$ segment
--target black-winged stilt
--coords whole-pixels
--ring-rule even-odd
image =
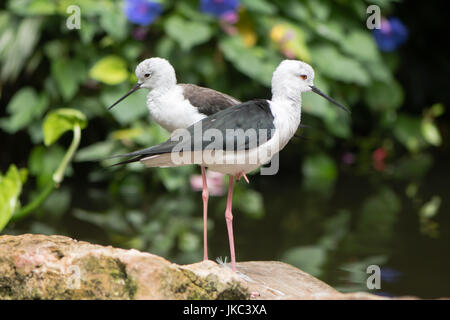
[[[294,135],[300,124],[301,116],[301,93],[311,91],[316,93],[348,112],[349,110],[313,86],[314,74],[312,67],[305,63],[297,60],[283,60],[275,70],[272,79],[272,100],[252,100],[226,109],[202,119],[182,132],[173,135],[167,141],[152,147],[134,152],[115,156],[116,157],[132,157],[117,164],[122,164],[139,161],[148,167],[167,167],[191,164],[198,164],[218,172],[229,174],[229,184],[227,202],[225,214],[229,240],[232,269],[236,270],[233,229],[232,224],[233,217],[231,209],[234,178],[238,178],[268,162],[282,149]]]
[[[240,103],[240,101],[230,96],[212,89],[202,87],[192,84],[177,84],[175,70],[167,60],[162,58],[154,57],[143,61],[138,65],[135,72],[138,82],[131,90],[107,109],[109,110],[134,92],[140,89],[145,88],[150,90],[147,96],[147,106],[153,120],[165,129],[171,133],[176,129],[185,128],[208,116],[232,106]],[[203,191],[202,189],[203,209],[204,260],[208,260],[207,239],[207,212],[209,193],[207,185],[205,166],[201,165]]]

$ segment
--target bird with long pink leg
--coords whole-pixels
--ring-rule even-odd
[[[236,258],[234,244],[232,204],[232,199],[234,180],[241,177],[246,178],[246,174],[271,161],[285,146],[294,135],[300,125],[301,117],[301,94],[311,91],[325,98],[332,103],[348,112],[349,110],[325,94],[313,85],[314,73],[312,67],[302,61],[294,60],[283,60],[273,73],[272,82],[272,100],[261,99],[248,101],[225,109],[202,119],[184,130],[176,129],[168,140],[160,144],[130,153],[117,155],[113,157],[129,157],[116,165],[139,161],[147,167],[169,167],[196,164],[206,167],[210,170],[230,175],[225,215],[228,234],[232,269],[236,272]]]
[[[133,93],[140,89],[146,89],[150,90],[147,96],[147,106],[153,121],[171,133],[176,129],[185,128],[208,116],[232,106],[239,104],[240,101],[230,96],[215,90],[191,84],[177,84],[176,74],[174,68],[166,59],[156,57],[143,60],[136,68],[135,73],[139,82],[127,93],[108,108],[109,110]],[[203,213],[204,260],[208,260],[207,237],[207,211],[209,194],[205,167],[201,165],[202,185]]]

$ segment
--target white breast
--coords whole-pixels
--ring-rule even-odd
[[[197,108],[193,107],[188,100],[184,99],[182,87],[175,86],[172,88],[162,92],[157,89],[152,90],[147,96],[147,106],[151,115],[153,120],[166,130],[172,132],[177,129],[186,128],[202,119],[206,117],[205,115],[198,113]]]

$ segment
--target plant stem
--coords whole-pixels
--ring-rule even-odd
[[[62,182],[66,168],[78,147],[81,139],[81,129],[79,125],[80,124],[75,124],[74,128],[73,129],[73,139],[71,144],[63,159],[58,168],[53,175],[53,180],[57,186]]]
[[[73,139],[71,144],[59,166],[53,175],[52,179],[45,187],[39,195],[31,202],[12,215],[11,221],[16,221],[21,219],[27,216],[31,212],[40,206],[47,198],[55,188],[58,188],[63,179],[66,168],[78,147],[81,139],[81,130],[80,125],[76,124],[73,129]]]
[[[10,221],[16,221],[20,220],[25,217],[31,212],[41,205],[54,189],[56,185],[54,181],[52,179],[37,197],[31,202],[24,207],[23,207],[18,211],[13,214]]]

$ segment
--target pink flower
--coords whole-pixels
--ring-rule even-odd
[[[375,150],[372,155],[372,162],[375,169],[379,171],[384,171],[386,166],[385,160],[387,156],[387,153],[385,149],[381,147]]]
[[[206,173],[206,179],[209,192],[211,196],[220,196],[225,193],[224,180],[224,174],[216,172],[208,171]],[[194,191],[203,191],[202,175],[192,175],[190,178],[191,189]]]

